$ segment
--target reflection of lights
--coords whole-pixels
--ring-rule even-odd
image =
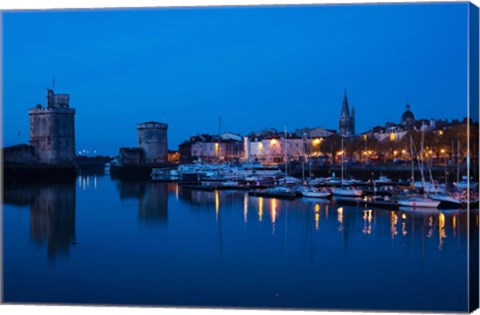
[[[433,218],[431,215],[428,219],[428,226],[430,227],[427,233],[427,237],[430,238],[432,237],[433,233]]]
[[[442,249],[443,245],[443,238],[446,238],[445,223],[445,216],[442,212],[441,214],[440,212],[438,221],[439,233],[439,249]]]
[[[274,224],[276,219],[276,214],[277,200],[273,198],[271,199],[270,200],[270,206],[271,218],[272,224]]]
[[[319,212],[320,210],[320,204],[316,203],[315,206],[315,212]]]
[[[398,217],[393,210],[392,212],[391,210],[391,232],[392,240],[398,234],[397,230],[396,225],[398,221]]]
[[[456,235],[456,216],[453,216],[452,218],[453,234],[455,237]]]
[[[96,191],[97,187],[97,179],[95,175],[94,177],[94,188]]]
[[[364,210],[363,213],[364,226],[362,232],[365,234],[370,235],[372,231],[372,223],[371,225],[372,219],[373,221],[372,214],[373,210],[369,209],[370,210]]]
[[[220,204],[219,195],[219,191],[217,190],[215,190],[215,206],[216,214],[216,218],[218,221],[219,208]]]
[[[315,229],[318,230],[319,228],[320,213],[318,212],[316,212],[315,215]]]
[[[258,200],[259,210],[258,214],[259,216],[259,220],[261,223],[263,216],[263,204],[264,200],[263,197],[260,197]]]
[[[178,183],[175,187],[175,192],[177,201],[179,198],[179,186]]]
[[[337,210],[337,220],[340,224],[337,230],[341,232],[343,231],[343,208],[341,207],[340,206]]]
[[[406,226],[406,222],[402,222],[402,236],[405,236],[407,233]]]
[[[338,222],[342,223],[343,221],[343,208],[341,207],[337,209],[338,218],[337,216]]]
[[[245,193],[244,196],[244,220],[245,224],[247,222],[248,206],[248,193]]]
[[[327,205],[329,204],[325,205],[325,215],[327,221],[328,219],[328,217],[329,205]]]

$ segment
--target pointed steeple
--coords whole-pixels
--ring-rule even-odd
[[[345,88],[344,97],[344,98],[342,106],[341,117],[348,117],[350,116],[350,112],[348,104],[347,94],[347,90]]]

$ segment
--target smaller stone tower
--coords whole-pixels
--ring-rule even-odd
[[[52,164],[72,164],[75,157],[75,132],[74,123],[75,109],[69,107],[69,94],[55,94],[52,89],[48,89],[47,93],[46,106],[44,109],[40,104],[34,108],[29,110],[30,124],[30,145],[34,147],[35,153],[38,157],[41,163]]]
[[[148,122],[137,124],[138,138],[138,142],[139,148],[143,149],[144,155],[144,164],[160,164],[168,162],[168,149],[167,134],[168,124],[163,123],[151,121]]]

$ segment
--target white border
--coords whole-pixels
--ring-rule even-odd
[[[392,0],[388,1],[382,0],[296,0],[162,0],[118,0],[114,1],[100,0],[59,0],[7,0],[0,2],[0,10],[27,10],[50,9],[79,9],[102,8],[130,8],[153,7],[210,6],[230,6],[263,5],[309,4],[388,3],[416,3],[439,2],[467,2],[460,0],[440,1],[418,0]],[[360,310],[355,312],[323,311],[250,310],[196,309],[179,308],[121,307],[85,306],[29,306],[7,305],[2,304],[0,308],[1,314],[30,314],[49,315],[64,314],[83,315],[87,312],[91,314],[103,314],[107,315],[114,314],[127,315],[136,314],[158,314],[159,312],[168,314],[229,315],[247,314],[252,315],[285,315],[304,315],[309,313],[322,314],[378,314],[406,314],[404,313],[363,312]],[[3,40],[0,44],[0,97],[3,102],[3,86],[2,51]],[[0,14],[0,36],[3,35],[3,28],[2,19]],[[470,0],[476,6],[480,7],[480,0]],[[0,280],[4,269],[0,268]],[[480,314],[480,310],[476,310],[475,314]],[[422,313],[409,313],[413,315]],[[4,285],[0,289],[1,294]]]

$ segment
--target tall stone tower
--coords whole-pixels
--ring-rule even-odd
[[[138,138],[138,143],[139,147],[143,150],[144,154],[144,163],[149,164],[159,164],[168,162],[168,150],[167,133],[168,125],[163,123],[151,121],[148,122],[137,124]]]
[[[344,98],[342,106],[342,109],[340,117],[339,122],[338,134],[342,136],[343,137],[349,137],[354,135],[355,133],[355,110],[353,107],[351,113],[350,112],[348,102],[346,89],[345,91]]]
[[[41,163],[52,164],[72,164],[75,157],[75,132],[74,123],[75,109],[69,106],[69,94],[55,94],[52,89],[48,89],[45,109],[40,104],[34,108],[29,110],[30,124],[30,145],[34,147],[35,153],[38,157]]]

